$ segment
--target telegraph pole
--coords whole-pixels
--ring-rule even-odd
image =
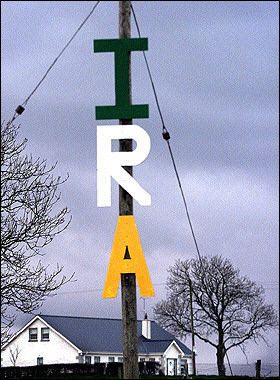
[[[193,307],[192,290],[192,283],[191,279],[189,279],[190,295],[190,302],[191,320],[191,324],[192,342],[192,355],[193,371],[193,375],[196,376],[196,368],[195,353],[194,349],[195,345],[194,324],[193,319]]]
[[[136,286],[136,277],[135,273],[125,273],[121,275],[122,312],[123,332],[123,368],[124,370],[123,379],[139,379],[138,358],[138,345],[137,322],[137,309]],[[119,1],[119,38],[131,38],[131,1]],[[133,200],[131,195],[120,186],[119,189],[119,216],[129,215],[133,215]],[[119,152],[132,151],[132,140],[119,140]],[[132,104],[131,87],[131,54],[129,51],[129,98],[130,104]],[[119,125],[133,125],[132,119],[119,119]],[[132,167],[123,167],[132,177],[133,172]]]

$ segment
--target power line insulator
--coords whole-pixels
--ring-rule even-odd
[[[23,106],[19,105],[16,109],[16,113],[20,115],[24,112],[25,108]]]
[[[167,141],[170,139],[170,135],[169,135],[168,131],[166,131],[162,133],[164,139]]]

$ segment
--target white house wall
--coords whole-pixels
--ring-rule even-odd
[[[176,344],[172,344],[166,351],[165,353],[167,358],[174,359],[178,359],[179,355],[181,355],[181,351],[179,351],[175,345]]]
[[[188,367],[186,370],[188,371],[188,374],[193,374],[192,361],[192,359],[183,355],[181,350],[177,347],[175,343],[173,343],[173,344],[169,346],[169,348],[165,351],[164,356],[165,359],[163,365],[164,363],[164,372],[167,376],[167,360],[170,359],[177,359],[177,375],[181,375],[181,364],[183,364],[183,362],[186,362]]]
[[[1,353],[1,366],[12,366],[13,364],[10,358],[11,356],[10,349],[14,352],[18,346],[20,350],[16,364],[18,366],[28,366],[37,365],[37,357],[43,357],[43,364],[78,363],[78,350],[71,345],[50,328],[49,331],[49,341],[41,341],[41,327],[49,327],[40,320],[36,320],[24,330],[24,331],[9,344],[5,348]],[[38,341],[29,342],[29,328],[38,328]]]

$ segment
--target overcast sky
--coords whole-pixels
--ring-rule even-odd
[[[242,273],[266,287],[266,300],[278,309],[279,262],[278,245],[278,58],[278,36],[279,2],[270,1],[134,1],[134,7],[142,36],[148,38],[149,48],[147,55],[165,122],[171,136],[171,143],[201,254],[222,256],[229,259]],[[113,183],[112,208],[97,208],[96,197],[96,125],[117,124],[118,120],[100,121],[95,120],[95,106],[115,104],[113,53],[93,53],[93,39],[118,38],[118,1],[101,1],[96,10],[61,57],[29,101],[25,111],[15,122],[22,124],[20,138],[28,137],[28,152],[47,160],[50,165],[58,161],[56,173],[65,177],[69,172],[69,181],[61,187],[62,197],[60,205],[69,207],[73,220],[68,229],[45,248],[45,262],[55,269],[57,263],[64,265],[66,276],[75,271],[77,281],[62,288],[56,297],[48,299],[40,311],[46,314],[121,318],[120,290],[116,299],[101,299],[118,215],[118,186]],[[134,215],[156,296],[145,301],[149,317],[153,317],[152,307],[165,296],[165,283],[168,268],[178,259],[196,258],[195,248],[167,146],[161,135],[161,123],[142,53],[135,51],[132,55],[132,95],[134,104],[149,104],[150,119],[135,119],[134,123],[145,129],[151,138],[151,150],[147,159],[134,170],[135,179],[152,195],[152,206],[143,208],[134,202]],[[2,121],[11,119],[15,110],[29,95],[95,4],[89,1],[2,1],[2,71]],[[269,336],[270,346],[250,344],[247,353],[250,364],[261,358],[266,363],[278,362],[278,335],[272,332]],[[215,351],[198,342],[198,362],[216,362]],[[229,352],[231,363],[246,363],[240,350]],[[138,317],[143,317],[143,301],[138,293]],[[29,317],[19,316],[16,326],[17,330]],[[139,37],[132,19],[132,37]]]

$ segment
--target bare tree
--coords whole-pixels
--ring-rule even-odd
[[[266,333],[278,326],[278,318],[272,305],[265,304],[264,289],[240,274],[239,270],[234,268],[230,261],[218,256],[183,261],[179,260],[169,268],[170,275],[167,281],[167,299],[157,303],[154,309],[155,319],[165,328],[181,339],[191,333],[190,296],[190,292],[192,288],[193,306],[194,334],[200,339],[216,349],[218,372],[220,376],[225,376],[225,367],[224,362],[226,353],[231,349],[238,346],[245,352],[245,345],[250,339],[256,343],[261,339],[266,340]]]
[[[13,325],[15,320],[15,310],[27,313],[34,311],[40,307],[45,298],[71,279],[61,275],[63,267],[59,266],[52,272],[48,274],[48,266],[44,266],[38,258],[42,253],[41,249],[50,243],[54,237],[65,229],[71,221],[68,215],[69,211],[66,207],[61,210],[57,209],[57,203],[61,197],[57,190],[65,180],[54,177],[53,172],[56,166],[47,167],[46,160],[34,159],[24,153],[27,141],[17,142],[17,137],[19,128],[10,123],[1,125],[1,237],[1,343],[6,342],[10,334],[10,329]]]
[[[19,349],[18,344],[14,349],[10,348],[10,361],[11,361],[13,366],[17,366],[16,365],[18,358],[19,355],[21,351],[21,349]]]

